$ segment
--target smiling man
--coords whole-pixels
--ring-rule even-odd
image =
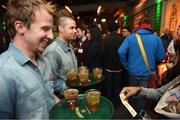
[[[55,103],[53,96],[53,81],[50,80],[52,76],[52,72],[50,68],[50,64],[45,59],[41,57],[41,54],[53,38],[52,30],[53,26],[53,18],[54,6],[41,0],[9,0],[8,7],[6,15],[6,19],[9,26],[9,34],[12,41],[7,51],[0,55],[0,66],[1,70],[0,75],[0,118],[7,119],[13,118],[18,119],[48,119],[50,110]],[[49,69],[44,70],[48,67]]]

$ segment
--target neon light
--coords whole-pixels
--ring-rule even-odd
[[[162,2],[162,0],[156,0],[156,4],[158,4]]]
[[[127,22],[127,16],[124,15],[123,18],[123,26],[126,26]]]
[[[162,0],[156,0],[155,14],[155,20],[154,27],[154,31],[158,33],[160,32],[161,19],[162,11]]]

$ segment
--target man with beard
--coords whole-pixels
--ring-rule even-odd
[[[67,87],[65,83],[65,82],[67,79],[67,74],[70,69],[77,69],[77,60],[73,50],[72,44],[71,46],[70,41],[75,40],[76,34],[76,23],[74,19],[72,17],[68,16],[64,16],[57,14],[57,18],[55,19],[57,27],[58,27],[58,36],[54,41],[54,42],[50,44],[47,48],[44,53],[44,56],[48,58],[50,61],[52,67],[55,74],[55,94],[58,96],[62,96],[63,94],[64,89],[68,88]]]

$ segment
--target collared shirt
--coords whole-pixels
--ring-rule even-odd
[[[47,103],[48,110],[49,114],[52,108],[55,104],[55,100],[53,95],[54,93],[54,75],[52,71],[51,65],[48,59],[44,57],[42,61],[42,59],[37,61],[37,65],[41,73],[41,77],[42,77],[45,90],[44,89]]]
[[[77,68],[77,60],[74,53],[73,48],[71,45],[66,43],[62,41],[57,38],[54,42],[50,44],[44,52],[44,56],[48,58],[49,59],[53,70],[56,75],[55,86],[55,91],[59,92],[61,94],[64,89],[67,88],[65,82],[67,79],[67,72],[72,68],[78,69]]]
[[[48,119],[49,115],[48,112],[52,107],[55,103],[53,96],[52,91],[53,86],[49,86],[50,84],[53,85],[51,81],[49,81],[49,80],[51,76],[51,69],[47,70],[48,67],[49,69],[50,67],[45,60],[38,60],[37,62],[38,66],[34,65],[31,61],[29,57],[28,57],[24,54],[12,44],[11,43],[7,51],[0,55],[0,70],[1,68],[0,77],[0,118],[9,119],[7,118],[26,119]],[[42,68],[46,68],[47,69],[46,70]]]
[[[79,43],[81,47],[84,41],[85,42],[87,39],[84,35],[81,40],[80,39]]]

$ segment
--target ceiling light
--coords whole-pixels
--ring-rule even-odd
[[[102,6],[100,5],[99,4],[97,11],[98,16],[100,14],[102,10]]]
[[[134,7],[136,8],[141,7],[146,1],[147,0],[140,0],[139,4]]]
[[[94,22],[96,22],[97,18],[94,18]]]
[[[72,10],[68,7],[70,6],[65,5],[65,9],[69,11],[71,14],[72,12]]]
[[[102,17],[101,22],[105,23],[107,21],[105,20],[107,19],[103,18]]]
[[[1,5],[2,8],[6,9],[8,8],[4,5]]]
[[[80,16],[77,16],[78,21],[80,18]]]

